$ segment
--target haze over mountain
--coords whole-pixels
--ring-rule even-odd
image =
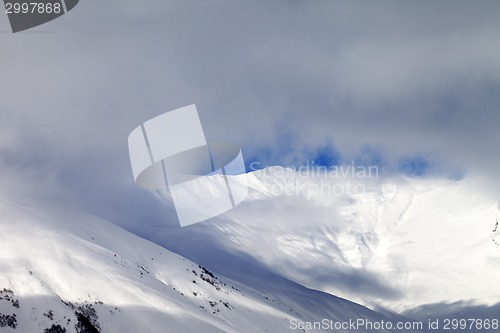
[[[244,203],[225,215],[202,224],[180,229],[155,227],[147,236],[184,255],[217,268],[230,276],[238,266],[240,256],[249,257],[260,265],[261,269],[280,275],[309,287],[344,297],[374,308],[381,307],[401,312],[427,304],[444,304],[463,302],[464,306],[476,305],[495,306],[500,300],[500,232],[498,225],[500,211],[495,197],[481,189],[479,179],[454,179],[394,177],[389,179],[332,177],[319,173],[304,173],[279,167],[273,167],[237,177],[244,177],[250,186],[250,195]],[[224,252],[224,256],[212,255],[212,251]],[[232,266],[228,262],[228,256],[233,259]]]

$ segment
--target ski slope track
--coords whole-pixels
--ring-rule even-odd
[[[290,332],[290,321],[313,321],[325,318],[341,321],[360,318],[387,321],[386,317],[357,304],[331,295],[306,288],[290,281],[286,285],[286,293],[277,285],[261,280],[261,288],[255,288],[225,277],[166,249],[136,236],[103,219],[82,213],[34,208],[0,200],[0,332],[41,332],[119,332],[147,333],[162,332]],[[280,298],[283,293],[289,297]]]

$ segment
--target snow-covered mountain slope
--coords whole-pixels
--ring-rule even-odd
[[[455,302],[479,305],[492,305],[500,302],[500,228],[498,224],[500,213],[496,199],[483,192],[473,179],[457,180],[414,178],[382,179],[329,177],[313,173],[306,174],[287,169],[275,167],[236,177],[244,177],[250,188],[249,196],[244,203],[224,215],[204,223],[181,229],[170,228],[156,229],[149,237],[188,257],[211,265],[230,277],[235,269],[214,257],[204,256],[205,252],[218,250],[237,261],[236,253],[250,257],[260,264],[260,272],[275,273],[314,289],[322,290],[366,305],[373,308],[382,307],[400,312],[426,304],[445,304]],[[187,248],[180,243],[189,238],[201,240],[195,246]]]
[[[214,273],[208,269],[128,232],[107,221],[86,214],[50,209],[39,210],[0,200],[0,332],[103,332],[132,333],[143,332],[290,332],[292,323],[310,322],[322,320],[347,321],[362,318],[375,321],[387,318],[357,304],[320,292],[308,289],[281,278],[281,285],[273,285],[273,279],[265,280],[255,278],[262,288],[250,288],[241,283]],[[252,270],[242,270],[242,274],[252,278]]]

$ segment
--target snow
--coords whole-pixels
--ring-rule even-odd
[[[288,169],[273,167],[237,177],[244,177],[250,188],[248,199],[233,210],[202,225],[180,230],[167,229],[157,230],[150,238],[188,257],[211,265],[227,276],[237,275],[238,266],[230,264],[239,256],[247,256],[262,264],[260,274],[271,272],[310,288],[324,291],[357,302],[374,309],[383,308],[399,313],[428,304],[446,304],[456,302],[489,306],[500,303],[500,232],[495,224],[500,214],[496,198],[481,190],[477,179],[452,180],[435,178],[410,178],[404,177],[385,179],[328,178],[314,173],[309,175]],[[224,264],[216,258],[202,254],[216,249],[225,254],[239,253]],[[210,239],[187,248],[177,245],[187,239]],[[365,191],[349,192],[349,184],[362,186]],[[339,188],[345,191],[332,191]]]
[[[94,325],[105,332],[290,332],[290,321],[316,321],[326,318],[339,321],[360,318],[379,320],[388,318],[357,304],[289,282],[285,284],[273,284],[272,280],[258,280],[262,288],[256,289],[218,274],[168,250],[132,234],[101,218],[71,209],[51,208],[37,208],[0,200],[0,273],[0,314],[16,317],[16,328],[4,327],[0,331],[27,332],[41,332],[57,324],[71,332],[76,332],[77,312],[87,316]],[[253,278],[251,272],[241,272]],[[96,316],[91,316],[94,309]]]
[[[16,329],[2,327],[1,331],[41,332],[55,324],[75,333],[78,314],[85,315],[104,332],[291,332],[291,321],[312,322],[328,319],[340,322],[362,318],[372,320],[402,320],[401,314],[421,318],[462,313],[465,307],[471,310],[467,313],[490,315],[496,311],[500,297],[500,231],[498,225],[499,212],[497,199],[480,190],[475,179],[455,180],[415,178],[374,179],[330,178],[300,174],[294,170],[272,169],[232,177],[233,183],[249,184],[248,199],[226,214],[202,223],[183,228],[176,226],[150,229],[149,237],[161,246],[126,231],[106,220],[72,208],[51,207],[0,201],[0,316],[16,316]],[[356,181],[363,185],[364,192],[331,193],[333,187],[346,189]]]

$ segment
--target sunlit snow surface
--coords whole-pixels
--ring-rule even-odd
[[[318,191],[311,184],[321,185],[322,177],[305,177],[292,171],[270,169],[233,177],[234,182],[243,176],[250,189],[247,200],[227,214],[197,225],[181,228],[177,225],[149,227],[149,238],[184,256],[180,256],[130,233],[105,220],[68,208],[37,208],[7,201],[0,202],[0,315],[16,316],[17,332],[41,332],[54,324],[76,333],[77,314],[93,306],[101,332],[290,332],[290,320],[313,321],[324,319],[344,321],[366,318],[373,320],[387,320],[385,309],[426,321],[429,316],[468,316],[492,318],[499,313],[500,289],[500,236],[498,203],[473,180],[413,179],[364,179],[364,192],[335,194]],[[330,184],[344,184],[352,179],[327,179]],[[299,190],[279,193],[278,187]],[[344,299],[367,305],[373,311]]]
[[[361,303],[374,308],[379,306],[400,312],[431,303],[446,313],[449,303],[459,302],[469,306],[491,306],[500,302],[500,228],[495,227],[500,215],[496,198],[481,190],[480,183],[472,179],[457,180],[421,178],[361,179],[333,178],[301,174],[295,171],[275,167],[239,176],[245,177],[250,187],[249,196],[245,203],[225,215],[202,225],[182,230],[167,228],[156,230],[155,240],[180,251],[184,255],[217,265],[229,275],[236,270],[237,265],[224,264],[215,257],[210,258],[201,252],[218,248],[222,253],[247,255],[264,266],[263,270],[273,272],[311,288],[317,289]],[[362,184],[365,191],[333,193],[334,185]],[[176,245],[180,241],[211,239],[203,243],[203,251],[197,251],[195,245],[189,248]]]
[[[0,316],[16,317],[15,327],[1,326],[0,332],[42,332],[56,324],[70,332],[76,332],[77,313],[89,314],[89,308],[96,311],[90,321],[103,332],[239,332],[289,332],[291,320],[313,321],[325,318],[342,321],[359,318],[378,320],[387,318],[354,303],[289,282],[274,286],[276,293],[266,293],[269,281],[261,280],[262,288],[255,289],[223,276],[125,231],[105,220],[86,214],[60,209],[36,209],[15,203],[0,201]],[[276,297],[286,290],[286,297]]]

